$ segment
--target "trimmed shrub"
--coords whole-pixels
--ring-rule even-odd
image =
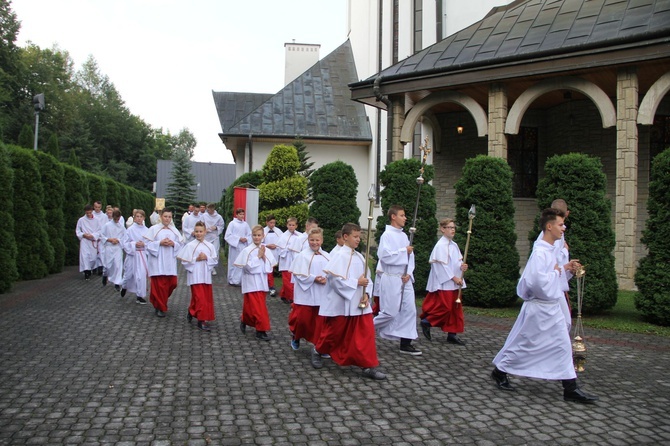
[[[85,172],[68,164],[63,164],[64,171],[65,201],[63,207],[65,223],[64,236],[64,240],[66,251],[65,265],[78,265],[79,259],[79,241],[76,235],[76,225],[80,217],[84,215],[84,207],[87,203],[88,191],[87,189],[88,185],[85,179]]]
[[[13,180],[14,176],[8,151],[3,144],[0,143],[0,219],[3,223],[0,226],[0,256],[0,286],[0,293],[4,293],[10,290],[13,283],[19,278],[16,263],[17,253],[17,247],[14,234],[13,197],[14,193],[13,184]]]
[[[568,244],[571,258],[578,259],[586,267],[585,286],[582,305],[582,314],[595,314],[614,307],[616,303],[618,290],[613,252],[615,245],[615,237],[611,223],[611,202],[606,197],[606,179],[600,159],[580,153],[572,153],[550,157],[545,164],[545,177],[537,184],[537,203],[540,210],[549,207],[554,199],[562,198],[567,202],[570,212],[567,222],[568,228],[565,233],[565,239]],[[576,281],[571,280],[570,300],[577,302]],[[535,228],[531,234],[532,242],[536,239],[540,231],[536,218]]]
[[[359,223],[361,213],[358,208],[356,199],[358,184],[354,170],[351,166],[341,161],[337,161],[324,165],[310,174],[309,183],[313,201],[308,213],[317,220],[324,233],[323,250],[332,250],[336,243],[334,235],[346,222]]]
[[[119,192],[120,188],[118,183],[110,178],[105,178],[106,189],[107,193],[106,196],[107,202],[105,203],[115,207],[119,207],[122,213],[126,215],[130,215],[130,211],[120,207],[120,194]]]
[[[54,250],[48,237],[45,213],[42,202],[43,192],[38,162],[33,151],[16,147],[10,149],[10,155],[14,176],[13,190],[21,192],[15,194],[13,202],[14,206],[13,211],[15,240],[21,245],[21,255],[17,255],[16,264],[20,279],[27,280],[45,277],[54,258]],[[30,220],[24,218],[26,212],[30,212]]]
[[[388,222],[387,211],[393,205],[399,205],[403,207],[407,216],[407,220],[404,230],[409,235],[409,230],[412,225],[418,192],[418,186],[416,180],[420,173],[421,163],[418,159],[405,159],[391,162],[380,174],[380,183],[384,187],[381,193],[382,216],[377,219],[375,239],[378,244]],[[419,203],[417,214],[416,230],[413,242],[415,258],[414,287],[417,295],[424,293],[430,268],[429,261],[430,254],[436,241],[437,221],[435,216],[436,212],[435,189],[429,182],[434,178],[434,167],[426,164],[423,176],[425,181],[421,187]]]
[[[43,201],[46,214],[47,233],[50,241],[54,249],[54,256],[52,264],[48,266],[50,274],[61,272],[65,263],[66,250],[64,241],[65,231],[65,221],[63,208],[65,197],[64,170],[62,165],[58,162],[54,156],[43,152],[35,152],[39,162],[41,177],[41,182],[43,187],[44,193]]]
[[[285,227],[287,218],[291,216],[298,218],[298,228],[302,227],[306,220],[308,211],[308,205],[305,201],[307,197],[307,179],[299,174],[300,162],[295,146],[275,145],[269,155],[262,169],[263,182],[258,186],[259,192],[259,208],[263,210],[259,216],[260,221],[264,223],[265,217],[269,214],[275,215],[278,226]]]
[[[107,200],[106,197],[106,179],[103,177],[98,175],[87,173],[87,177],[89,186],[89,190],[88,203],[92,204],[96,201],[100,201],[103,205],[103,213],[104,211],[104,206]]]
[[[639,291],[634,298],[636,307],[646,319],[653,323],[670,327],[670,147],[654,158],[651,171],[651,180],[649,186],[649,198],[647,202],[648,217],[642,239],[648,250],[648,254],[641,260],[635,276],[635,282]]]
[[[512,195],[512,183],[513,173],[504,159],[480,155],[466,161],[461,178],[455,183],[456,195],[456,216],[457,232],[455,239],[464,254],[469,223],[468,212],[473,203],[476,207],[476,216],[473,222],[468,254],[466,261],[470,268],[465,275],[467,287],[463,291],[463,305],[487,307],[500,307],[509,306],[517,300],[516,287],[519,277],[519,255],[515,247],[516,239],[514,217],[515,211]]]

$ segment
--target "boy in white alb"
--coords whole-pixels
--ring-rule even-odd
[[[93,270],[95,269],[98,255],[98,240],[101,227],[100,224],[102,220],[96,219],[93,215],[93,206],[87,204],[84,208],[85,214],[78,221],[76,227],[76,234],[80,241],[79,260],[79,271],[84,273],[85,280],[89,280]]]
[[[210,331],[207,321],[215,320],[212,284],[212,276],[211,272],[218,262],[218,252],[213,244],[206,240],[206,227],[204,222],[196,222],[194,229],[195,239],[182,247],[177,257],[182,263],[187,272],[187,284],[191,289],[191,300],[187,316],[189,323],[195,316],[199,328],[204,331]]]
[[[213,245],[217,253],[217,261],[220,248],[220,236],[224,231],[224,221],[220,214],[216,210],[216,206],[213,202],[207,205],[206,210],[202,215],[202,221],[204,222],[206,229],[206,233],[205,240],[206,240]],[[212,275],[217,275],[216,266],[212,270]]]
[[[124,273],[121,288],[121,297],[125,297],[127,290],[136,294],[136,303],[144,305],[148,302],[146,301],[147,289],[147,278],[149,277],[147,253],[145,242],[145,236],[149,229],[144,224],[145,218],[145,214],[143,210],[139,209],[134,209],[132,217],[134,222],[126,231],[122,244],[126,257],[124,264]]]
[[[123,251],[122,242],[125,236],[126,230],[121,221],[121,212],[118,210],[112,210],[112,220],[105,224],[102,229],[100,236],[101,243],[104,245],[103,258],[105,270],[102,280],[103,287],[107,284],[108,280],[114,284],[117,291],[119,291],[122,283],[123,271]]]
[[[266,225],[264,228],[264,233],[265,235],[262,243],[271,251],[276,260],[280,258],[279,254],[278,243],[283,234],[282,230],[276,227],[276,220],[273,214],[266,217]],[[273,298],[276,294],[276,290],[274,284],[274,270],[268,274],[268,283],[270,295]]]
[[[148,266],[151,283],[150,294],[150,301],[154,307],[156,316],[163,318],[168,310],[168,300],[177,285],[177,265],[176,256],[183,244],[182,236],[175,228],[170,226],[172,219],[172,211],[166,208],[161,211],[161,224],[152,226],[145,236],[148,254]]]
[[[248,224],[245,220],[245,210],[241,208],[237,208],[235,214],[235,218],[229,223],[225,233],[225,241],[229,244],[228,258],[227,279],[229,284],[233,286],[240,286],[242,279],[242,270],[234,265],[235,260],[239,255],[251,242],[251,230]]]
[[[279,251],[278,269],[282,274],[282,288],[279,295],[282,301],[287,304],[293,302],[294,289],[291,277],[290,268],[294,259],[296,252],[291,248],[302,234],[296,230],[297,226],[297,220],[294,216],[287,219],[287,229],[277,243]]]

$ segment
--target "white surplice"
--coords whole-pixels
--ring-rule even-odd
[[[380,312],[374,319],[374,323],[380,337],[391,340],[408,339],[416,339],[418,335],[416,327],[416,309],[415,294],[413,286],[414,253],[408,254],[409,239],[402,229],[387,225],[385,230],[380,239],[378,250],[379,268],[383,272],[379,279]],[[411,277],[406,283],[402,284],[402,277],[406,272]]]
[[[266,249],[264,258],[258,258],[258,252],[259,246],[252,244],[243,248],[231,265],[240,272],[240,280],[241,290],[243,294],[260,291],[269,291],[267,278],[267,274],[271,273],[276,264],[276,260],[269,249]]]
[[[279,271],[288,271],[290,268],[297,253],[295,249],[297,239],[303,234],[296,230],[292,232],[288,230],[282,234],[277,244],[279,252],[278,267]],[[294,250],[290,248],[294,246]]]
[[[327,277],[324,268],[330,260],[330,255],[320,248],[316,252],[310,249],[303,250],[295,258],[290,269],[292,276],[291,282],[296,285],[294,288],[294,304],[310,306],[320,306],[325,298],[326,285],[314,284],[317,276]]]
[[[236,285],[240,285],[242,280],[242,269],[235,267],[234,263],[242,251],[251,244],[252,238],[251,229],[246,221],[234,218],[228,225],[225,232],[225,241],[229,244],[228,261],[228,275],[227,279],[229,284]],[[246,238],[245,242],[240,241],[241,238]]]
[[[534,245],[533,251],[517,286],[517,294],[525,301],[503,347],[493,360],[493,364],[502,371],[510,374],[540,379],[563,380],[576,378],[573,362],[570,336],[566,328],[565,316],[559,302],[565,301],[564,291],[565,273],[560,265],[561,271],[556,270],[557,260],[554,246],[543,240],[537,240]]]
[[[141,248],[137,248],[136,244],[139,240],[146,244],[145,234],[150,230],[142,224],[133,223],[126,231],[122,244],[126,257],[124,263],[124,271],[122,287],[131,293],[135,293],[137,297],[146,297],[147,293],[148,261],[146,247]]]
[[[100,242],[104,248],[103,253],[103,265],[105,268],[105,274],[110,282],[116,285],[122,285],[123,269],[123,248],[122,243],[125,236],[126,229],[121,218],[118,223],[111,220],[104,225],[100,234]],[[118,244],[113,244],[108,239],[118,239]]]
[[[331,259],[323,270],[327,273],[327,282],[326,297],[319,308],[319,315],[328,317],[339,316],[359,316],[372,313],[371,302],[364,310],[358,307],[365,291],[371,299],[373,286],[372,280],[370,280],[367,287],[358,286],[358,280],[361,276],[370,277],[370,272],[366,265],[363,255],[347,246],[343,246]]]
[[[101,228],[100,223],[103,221],[94,217],[89,218],[85,215],[78,220],[76,227],[76,236],[80,239],[79,262],[79,270],[80,272],[93,270],[97,265],[99,237]],[[94,239],[90,240],[83,236],[88,233],[92,235]]]
[[[427,283],[426,290],[430,292],[435,292],[439,290],[456,290],[460,287],[453,281],[453,277],[459,277],[462,275],[461,268],[463,257],[458,246],[454,241],[442,236],[435,245],[429,259],[430,267],[430,271]],[[465,280],[461,288],[466,288]]]
[[[279,260],[280,256],[281,249],[279,247],[279,241],[283,235],[283,231],[275,226],[271,231],[267,225],[264,229],[264,237],[261,244],[267,245],[272,244],[278,246],[271,250],[276,260]]]
[[[187,285],[190,286],[196,284],[212,284],[212,270],[218,263],[218,252],[212,243],[205,240],[201,242],[196,239],[188,243],[181,248],[177,255],[178,261],[179,259],[187,272]],[[199,261],[196,260],[200,253],[205,253],[207,260]]]
[[[151,227],[144,236],[147,247],[148,254],[148,267],[150,276],[177,276],[177,263],[176,258],[177,254],[183,245],[183,240],[181,234],[173,227],[160,224]],[[159,243],[166,238],[174,241],[174,246],[163,246]]]
[[[218,253],[220,249],[220,235],[223,234],[225,225],[223,219],[220,214],[215,211],[210,215],[208,211],[204,213],[203,217],[202,217],[206,227],[206,235],[205,239],[214,246]]]

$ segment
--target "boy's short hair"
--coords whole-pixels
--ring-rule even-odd
[[[450,223],[455,223],[455,220],[451,218],[445,218],[441,220],[440,219],[439,226],[441,227],[445,227]]]
[[[90,204],[86,204],[84,207],[84,211],[94,210],[92,209],[94,209],[92,205]]]
[[[117,210],[113,210],[112,217],[113,219],[117,219],[121,217],[121,213],[120,210],[116,209]]]
[[[266,223],[272,220],[276,220],[275,216],[272,214],[268,214],[270,215],[266,216],[266,220],[265,218]]]
[[[318,220],[314,217],[309,217],[306,221],[306,223],[315,224],[319,225],[318,224]]]
[[[559,217],[564,217],[565,213],[561,210],[553,208],[547,208],[542,211],[540,218],[540,228],[543,232],[546,228],[547,224],[553,222]]]
[[[200,220],[196,222],[194,226],[196,227],[200,226],[204,228],[206,228],[205,223]]]
[[[251,229],[252,235],[255,232],[259,232],[264,233],[264,228],[260,225],[254,225]]]
[[[214,209],[216,208],[216,204],[214,203],[209,203],[208,205],[207,203],[207,208],[210,209]]]
[[[336,231],[334,235],[336,239],[338,239],[342,238],[342,232],[343,231],[340,230]]]
[[[357,224],[353,223],[347,223],[345,224],[344,224],[341,231],[342,231],[343,236],[346,235],[350,235],[355,231],[359,232],[361,231],[361,227]]]
[[[391,219],[392,215],[397,215],[399,211],[404,211],[404,209],[402,206],[398,205],[393,205],[388,209],[387,214],[388,218]]]
[[[291,223],[296,223],[296,225],[298,221],[296,217],[289,217],[287,220],[287,224],[293,222]]]
[[[245,210],[242,208],[237,208],[235,211],[235,215],[238,215],[242,213],[245,213]]]
[[[167,212],[172,213],[172,210],[170,208],[166,207],[164,208],[160,211],[160,215],[162,216],[163,214]]]
[[[322,237],[323,239],[323,232],[322,228],[316,227],[317,228],[312,228],[308,233],[308,238],[313,235],[318,235]]]
[[[142,215],[142,217],[146,217],[146,216],[145,212],[141,209],[134,209],[133,212],[133,217],[138,214]]]

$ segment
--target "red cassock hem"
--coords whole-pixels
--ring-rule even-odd
[[[464,317],[462,305],[455,302],[458,296],[458,290],[439,290],[435,292],[428,292],[423,302],[422,307],[421,319],[427,319],[432,326],[441,328],[443,332],[454,333],[462,333],[464,330]]]
[[[189,314],[194,317],[199,321],[211,321],[215,320],[215,316],[212,285],[210,284],[195,284],[191,286],[191,300],[189,308]]]
[[[288,323],[290,331],[294,334],[294,339],[304,339],[311,343],[315,343],[322,324],[323,317],[318,316],[320,306],[313,306],[303,305],[292,303],[288,318]]]
[[[268,276],[268,287],[273,289],[275,284],[274,277],[273,273],[268,273],[267,278]]]
[[[287,271],[282,271],[282,282],[283,280],[282,288],[280,291],[280,297],[288,300],[292,302],[294,298],[294,285],[291,281],[292,276],[291,272]]]
[[[177,288],[177,276],[161,275],[163,276],[151,276],[150,301],[153,306],[157,309],[164,312],[168,312],[168,305],[167,307],[168,300],[172,293]]]
[[[243,306],[241,320],[245,325],[253,327],[258,331],[270,331],[270,322],[269,315],[266,303],[266,291],[257,291],[255,292],[245,293],[243,299]]]
[[[330,354],[333,361],[341,366],[355,365],[362,368],[377,367],[379,363],[376,349],[374,323],[372,313],[359,316],[345,316],[325,317],[315,347],[320,354]]]

